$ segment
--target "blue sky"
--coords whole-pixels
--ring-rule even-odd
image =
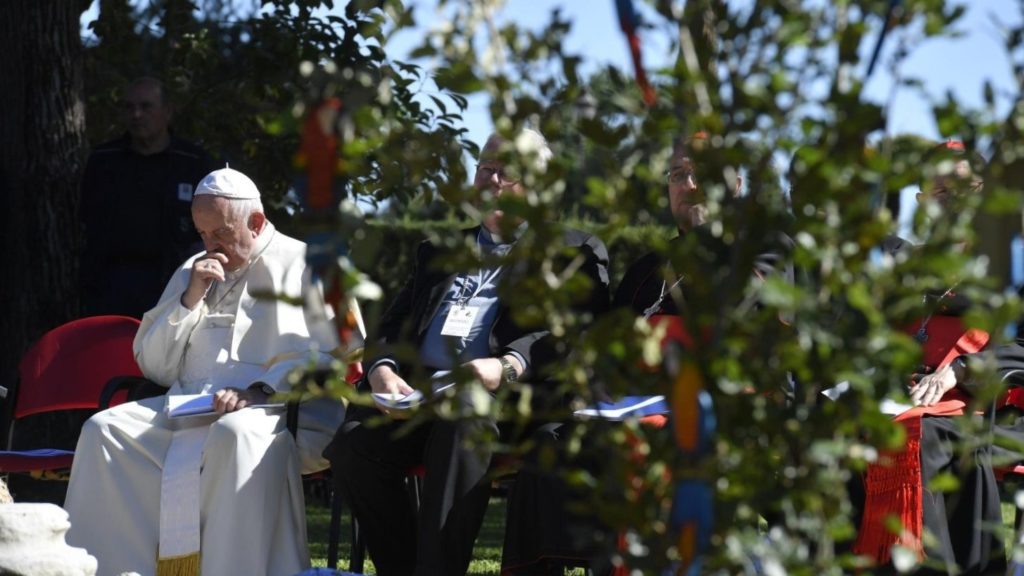
[[[1017,0],[976,0],[957,2],[967,7],[966,15],[957,27],[963,34],[959,39],[942,38],[926,41],[902,65],[902,74],[922,79],[929,95],[936,99],[950,89],[964,104],[981,106],[983,83],[988,79],[1000,93],[1015,92],[1009,60],[1003,50],[999,25],[1018,24],[1021,20],[1021,8]],[[567,52],[580,54],[593,70],[608,64],[632,74],[627,47],[618,26],[613,0],[508,0],[497,16],[498,22],[513,21],[524,27],[537,29],[549,20],[551,11],[558,8],[573,25],[565,46]],[[896,93],[889,120],[889,134],[912,133],[934,138],[938,136],[927,101],[911,91],[905,89]],[[482,143],[492,127],[483,98],[475,98],[466,120],[472,140]],[[645,63],[649,69],[672,60],[662,34],[655,31],[642,36]],[[867,86],[867,97],[883,103],[891,97],[892,79],[885,66],[880,66]],[[422,27],[429,27],[443,21],[437,9],[438,0],[411,0],[408,4],[415,5],[418,22]],[[399,60],[422,37],[416,32],[404,32],[388,48]],[[643,0],[634,0],[643,18],[651,22],[660,22],[660,17],[653,13]],[[83,26],[96,17],[98,0],[83,16]],[[889,36],[883,58],[883,64],[896,44],[896,36]],[[337,0],[334,12],[341,14],[346,0]],[[1002,98],[999,112],[1004,113],[1008,107],[1008,99]],[[865,54],[871,46],[864,46]]]
[[[943,38],[924,41],[901,66],[902,75],[921,79],[930,97],[940,99],[947,90],[952,90],[958,99],[971,106],[982,106],[983,83],[990,80],[998,93],[1011,93],[1015,91],[1009,60],[1003,49],[999,25],[1019,24],[1021,8],[1016,0],[976,0],[972,2],[959,2],[967,7],[967,14],[956,27],[963,35],[956,39]],[[539,28],[549,19],[551,10],[558,8],[574,24],[565,46],[567,52],[581,54],[595,69],[610,64],[631,74],[631,66],[625,41],[619,29],[613,0],[509,0],[498,16],[498,21],[513,21],[528,28]],[[938,133],[927,101],[911,90],[903,89],[895,94],[888,127],[889,134],[912,133],[937,139]],[[866,95],[882,104],[892,97],[893,80],[885,65],[897,42],[896,35],[890,35],[880,65],[867,86]],[[650,68],[670,61],[675,55],[670,53],[658,30],[643,36],[645,64]],[[480,143],[492,128],[484,100],[478,99],[466,119],[472,138]],[[440,21],[434,0],[416,1],[418,22],[426,27]],[[392,47],[400,52],[415,44],[419,39],[411,32],[397,37]],[[643,0],[636,0],[635,4],[650,21],[659,22],[660,18],[649,10]],[[1002,98],[999,111],[1004,114],[1008,108],[1008,99]],[[875,39],[873,35],[868,40],[873,45]],[[872,47],[864,46],[865,53]]]
[[[878,102],[892,101],[887,131],[890,135],[909,133],[935,138],[939,135],[932,116],[928,99],[940,99],[950,89],[962,103],[972,107],[981,107],[984,82],[991,82],[996,90],[999,116],[1005,115],[1009,107],[1008,95],[1016,92],[1009,59],[1002,47],[1001,27],[1021,23],[1021,4],[1016,0],[960,0],[959,4],[967,7],[966,15],[956,27],[961,37],[932,39],[919,44],[901,66],[901,75],[921,79],[928,98],[905,88],[892,93],[893,79],[886,64],[898,42],[897,35],[890,35],[879,66],[866,87],[866,97]],[[581,55],[587,63],[585,70],[593,71],[608,64],[633,75],[627,47],[619,28],[613,0],[508,0],[497,14],[498,22],[514,21],[522,27],[538,29],[548,21],[552,10],[558,8],[573,25],[564,47],[564,51]],[[464,117],[471,139],[481,145],[492,129],[485,96],[480,95],[470,99],[470,107]],[[670,62],[675,55],[668,53],[663,30],[655,30],[642,35],[645,63],[649,69]],[[429,28],[443,21],[436,0],[412,0],[406,4],[415,5],[417,21],[422,28]],[[422,39],[422,31],[408,31],[396,36],[388,48],[394,58],[400,59]],[[645,21],[658,23],[662,20],[641,0],[634,1]],[[904,219],[909,218],[914,204],[912,190],[904,192]],[[82,17],[83,26],[96,17],[96,3]],[[876,38],[872,34],[861,50],[867,55]],[[337,0],[334,12],[340,14],[347,1]],[[740,0],[747,6],[751,0]]]
[[[889,135],[911,133],[935,139],[939,137],[929,101],[942,100],[950,90],[960,102],[969,107],[983,107],[984,82],[991,82],[997,96],[997,114],[1001,117],[1009,110],[1010,96],[1017,92],[1009,58],[1004,49],[1001,28],[1021,23],[1021,4],[1016,0],[976,0],[957,2],[968,10],[955,28],[960,34],[957,38],[935,38],[920,42],[900,66],[899,73],[905,78],[916,78],[922,81],[925,94],[904,88],[893,91],[894,81],[888,64],[900,39],[899,34],[889,34],[877,68],[865,88],[865,97],[882,104],[891,103],[887,131]],[[566,52],[580,54],[589,62],[591,71],[610,64],[632,75],[627,46],[619,28],[613,0],[509,0],[497,16],[497,21],[513,21],[524,27],[538,29],[549,20],[551,11],[557,8],[574,24],[564,47]],[[464,116],[471,140],[482,143],[493,127],[484,97],[471,99],[470,108]],[[654,30],[642,35],[645,63],[649,69],[672,61],[676,55],[669,53],[663,30]],[[429,27],[441,21],[435,0],[416,1],[418,24]],[[902,194],[901,231],[906,237],[916,204],[915,189],[906,189]],[[408,32],[396,37],[391,49],[397,50],[396,57],[420,41],[418,33]],[[662,21],[642,0],[634,2],[648,22]],[[868,56],[878,36],[871,34],[861,51]]]
[[[934,96],[940,96],[950,89],[963,102],[972,106],[982,106],[983,83],[988,79],[1000,94],[1015,92],[1011,63],[1004,49],[1000,27],[1021,24],[1021,4],[1012,0],[976,0],[972,2],[963,2],[967,7],[967,13],[956,29],[963,31],[962,38],[929,40],[913,52],[903,66],[904,74],[922,79],[928,92]],[[889,132],[894,134],[910,132],[932,137],[938,136],[926,102],[905,90],[898,94],[889,122]],[[874,79],[868,87],[869,94],[880,101],[886,99],[893,81],[887,73]],[[999,113],[1006,114],[1009,102],[1005,97],[999,100]]]

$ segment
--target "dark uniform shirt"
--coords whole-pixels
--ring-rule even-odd
[[[81,187],[82,215],[86,241],[82,264],[82,298],[84,315],[117,314],[139,317],[156,303],[173,271],[202,247],[192,221],[190,206],[195,185],[211,170],[210,159],[200,147],[172,137],[167,150],[151,155],[141,155],[131,149],[129,137],[125,136],[96,147],[90,155]]]

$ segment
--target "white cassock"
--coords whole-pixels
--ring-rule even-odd
[[[323,400],[307,403],[300,410],[298,439],[287,431],[282,410],[247,408],[198,425],[166,417],[164,396],[120,405],[95,415],[84,425],[76,450],[65,507],[72,523],[67,538],[71,545],[85,548],[98,559],[99,575],[114,575],[133,570],[144,576],[157,573],[157,557],[165,574],[169,547],[197,548],[203,576],[244,575],[290,576],[309,567],[304,503],[300,474],[327,467],[320,453],[344,418],[341,403]],[[157,306],[145,314],[134,344],[135,357],[145,377],[170,388],[167,394],[196,394],[264,382],[281,392],[289,390],[287,375],[297,368],[328,364],[338,352],[336,332],[322,303],[305,267],[305,244],[276,231],[269,222],[257,240],[251,264],[211,288],[203,303],[191,311],[179,304],[197,254],[172,276]],[[197,445],[192,485],[187,472],[178,475],[171,463],[189,438]],[[344,354],[363,347],[361,319],[358,330]],[[307,299],[306,307],[267,297],[275,294]],[[189,543],[188,517],[193,514],[198,528]],[[181,486],[201,487],[182,494]],[[354,301],[349,306],[359,318]]]

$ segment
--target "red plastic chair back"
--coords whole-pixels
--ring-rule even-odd
[[[14,416],[15,420],[43,412],[77,409],[97,409],[101,392],[108,380],[116,376],[142,376],[133,356],[132,344],[140,323],[138,319],[121,316],[97,316],[72,321],[49,331],[25,354],[19,365],[19,379]]]

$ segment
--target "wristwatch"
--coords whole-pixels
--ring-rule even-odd
[[[513,383],[518,381],[518,375],[515,368],[511,362],[503,356],[498,358],[502,368],[502,375],[501,379],[502,383]]]
[[[257,390],[261,392],[268,397],[272,396],[277,392],[274,388],[267,384],[262,382],[257,382],[248,387],[249,390]]]

